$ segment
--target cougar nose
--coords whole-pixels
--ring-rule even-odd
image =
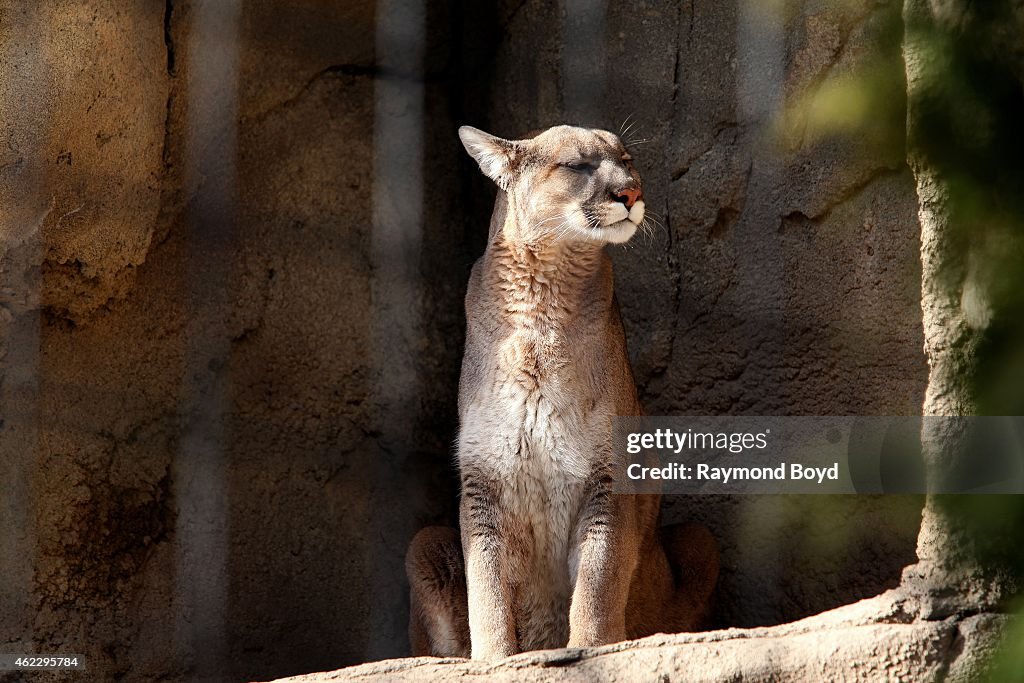
[[[635,187],[627,187],[614,192],[613,193],[615,200],[624,204],[628,208],[632,208],[636,201],[640,198],[642,194],[640,189]]]

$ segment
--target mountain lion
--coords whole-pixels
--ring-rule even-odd
[[[405,562],[411,587],[410,636],[414,655],[458,656],[492,660],[530,649],[595,646],[661,632],[692,630],[706,613],[718,571],[718,550],[708,530],[698,525],[659,527],[659,496],[611,494],[615,460],[611,440],[611,417],[642,415],[629,363],[623,328],[613,292],[612,263],[603,246],[628,241],[643,221],[645,210],[640,177],[619,137],[605,131],[559,125],[529,139],[509,141],[466,126],[458,131],[465,148],[500,189],[491,220],[488,247],[473,268],[466,297],[467,333],[460,385],[458,455],[462,489],[459,530],[433,527],[420,531],[411,544]]]

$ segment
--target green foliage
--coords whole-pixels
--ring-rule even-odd
[[[1000,683],[1014,681],[1024,681],[1024,602],[1017,611],[1017,619],[1007,630],[1003,637],[1002,643],[989,663],[987,670],[982,679],[994,683]]]

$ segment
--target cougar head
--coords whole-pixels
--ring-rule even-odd
[[[562,125],[551,128],[529,139],[506,140],[468,126],[459,128],[460,140],[485,174],[507,193],[510,212],[514,212],[514,221],[505,223],[506,238],[530,242],[560,241],[564,240],[603,243],[623,243],[630,239],[643,220],[645,210],[640,176],[632,164],[632,159],[619,137],[607,131]]]

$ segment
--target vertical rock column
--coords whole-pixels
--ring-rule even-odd
[[[923,325],[930,372],[923,415],[948,416],[1020,414],[1021,359],[1012,342],[1020,339],[1024,262],[1021,258],[1024,205],[1018,195],[1022,180],[1022,136],[1017,129],[1024,111],[1019,29],[1024,18],[1024,10],[1001,1],[978,8],[967,2],[934,3],[923,0],[907,0],[904,9],[905,28],[904,51],[908,88],[908,147],[920,205]],[[1017,497],[931,495],[924,511],[918,545],[919,562],[906,571],[903,584],[924,596],[922,617],[939,618],[958,612],[999,608],[1020,586],[1022,559],[1011,534],[1023,515]],[[968,458],[963,420],[926,420],[922,436],[927,460],[937,474],[948,473],[960,457]]]

